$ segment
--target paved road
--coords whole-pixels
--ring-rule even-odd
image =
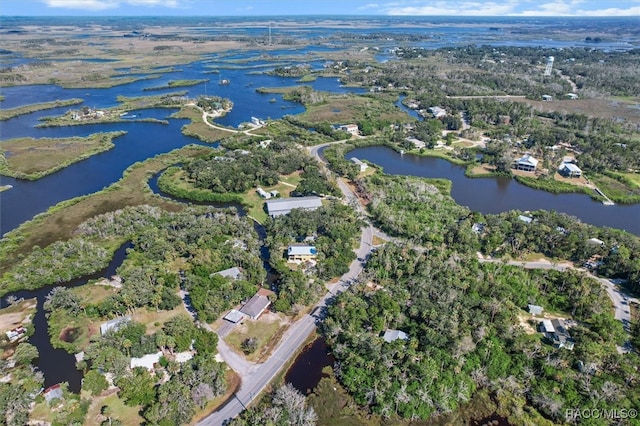
[[[569,263],[554,263],[546,261],[525,262],[519,261],[508,261],[506,264],[523,267],[529,269],[552,269],[560,271],[565,271],[571,269],[579,271],[596,280],[602,284],[612,302],[614,309],[614,315],[616,319],[621,321],[626,331],[630,333],[630,326],[631,322],[629,304],[631,302],[638,303],[638,299],[632,298],[622,293],[620,286],[621,282],[595,276],[589,271],[583,268],[577,268]],[[496,259],[487,259],[479,256],[480,262],[502,262],[502,260]]]
[[[230,348],[222,338],[219,339],[218,352],[227,364],[240,376],[242,381],[239,389],[229,401],[221,408],[199,422],[199,425],[223,425],[226,421],[235,417],[251,403],[255,397],[259,395],[278,373],[284,365],[308,338],[315,329],[317,321],[321,319],[319,314],[335,295],[345,290],[361,273],[365,262],[357,259],[366,259],[370,254],[373,247],[374,228],[370,225],[363,227],[356,260],[352,262],[349,269],[337,283],[328,286],[328,291],[311,311],[315,316],[306,315],[290,326],[268,360],[261,364],[250,363]],[[343,181],[340,186],[346,200],[358,199]],[[364,208],[358,203],[364,213]]]

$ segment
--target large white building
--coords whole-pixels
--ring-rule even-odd
[[[298,208],[306,210],[314,210],[322,206],[321,198],[313,196],[306,197],[298,197],[284,198],[266,201],[268,213],[271,217],[274,217],[288,214],[292,210]]]

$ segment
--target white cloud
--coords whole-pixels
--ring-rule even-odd
[[[530,0],[487,1],[477,0],[446,1],[440,0],[428,1],[424,0],[404,0],[391,3],[377,4],[373,3],[362,7],[359,9],[379,8],[381,13],[392,15],[419,16],[455,15],[464,16],[640,16],[640,7],[630,5],[633,3],[638,4],[640,0],[616,1],[614,6],[610,1],[564,0],[550,0],[546,1]]]
[[[449,1],[432,1],[425,5],[393,6],[384,8],[386,13],[390,15],[454,15],[487,16],[499,16],[514,13],[519,2],[518,1],[496,2],[472,1],[453,2]]]
[[[102,0],[45,0],[45,4],[49,7],[56,8],[81,9],[90,10],[96,11],[103,10],[114,8],[118,6],[118,1]]]
[[[117,8],[122,5],[143,6],[154,7],[158,6],[174,8],[180,6],[180,0],[42,0],[48,7],[55,8],[78,9],[84,10],[97,11]]]

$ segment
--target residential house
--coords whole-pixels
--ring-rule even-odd
[[[265,289],[260,289],[240,310],[241,313],[250,318],[255,320],[270,306],[271,302],[268,296],[274,293],[270,291]]]
[[[359,133],[359,129],[357,124],[348,124],[346,125],[341,125],[339,128],[339,130],[348,132],[349,133],[352,135],[358,135]]]
[[[587,240],[587,244],[591,245],[592,246],[604,246],[605,242],[597,238],[591,238]]]
[[[446,110],[440,107],[436,106],[428,108],[428,111],[432,114],[433,118],[439,119],[447,116],[447,114]]]
[[[550,95],[542,95],[542,100],[545,101],[553,101],[553,97]]]
[[[525,154],[525,155],[516,161],[516,169],[527,172],[535,172],[536,168],[538,164],[538,160],[533,157],[529,154]]]
[[[159,363],[160,359],[162,356],[162,352],[158,352],[153,354],[147,354],[142,357],[138,358],[131,358],[130,363],[130,368],[133,369],[137,367],[142,367],[150,371],[153,371],[155,367],[154,366]]]
[[[406,140],[412,143],[413,143],[414,147],[417,149],[425,148],[426,146],[425,142],[422,141],[415,138],[406,138]]]
[[[553,331],[546,334],[546,337],[550,339],[553,343],[556,348],[565,348],[569,350],[573,350],[575,342],[571,337],[565,324],[564,320],[560,319],[552,319],[551,323],[553,327]]]
[[[360,172],[363,172],[367,170],[368,166],[367,164],[362,162],[362,161],[355,157],[351,157],[350,160],[352,162],[358,166]]]
[[[388,343],[401,339],[402,340],[407,340],[409,339],[408,335],[404,332],[399,330],[387,329],[383,335],[383,339]]]
[[[238,267],[233,267],[228,269],[216,272],[210,275],[211,276],[215,275],[219,275],[226,278],[230,278],[234,280],[238,280],[241,276],[242,273],[240,268]]]
[[[243,319],[244,318],[244,314],[236,309],[233,309],[225,315],[223,319],[224,319],[233,323],[237,323]]]
[[[48,405],[55,400],[62,400],[63,398],[63,393],[60,382],[44,390],[43,395]]]
[[[26,332],[26,330],[23,326],[19,326],[5,333],[10,343],[11,342],[12,343],[20,339],[25,336]]]
[[[301,197],[283,198],[276,200],[270,200],[266,202],[268,213],[271,217],[274,217],[288,214],[292,210],[298,208],[306,210],[314,210],[322,206],[321,198],[313,196],[309,196],[307,197]]]
[[[518,219],[528,224],[532,223],[533,222],[533,218],[529,216],[520,215],[519,214]]]
[[[315,246],[307,245],[289,245],[287,253],[287,258],[289,262],[306,262],[315,259],[317,256],[317,250]]]
[[[543,311],[543,307],[536,305],[528,304],[529,313],[535,316],[536,315],[541,315]]]
[[[568,93],[567,92],[566,97],[572,100],[578,99],[578,95],[574,93]]]
[[[472,227],[472,231],[477,234],[479,234],[483,233],[485,228],[485,224],[483,223],[473,223]]]
[[[271,194],[267,192],[260,187],[259,186],[256,190],[256,191],[261,198],[265,199],[269,199],[271,198]]]
[[[100,329],[101,335],[105,335],[107,332],[111,331],[115,332],[119,329],[125,325],[130,321],[131,321],[131,317],[119,317],[101,324]]]
[[[582,173],[581,169],[576,165],[572,163],[563,163],[560,167],[558,172],[564,176],[571,178],[576,177],[580,177]]]

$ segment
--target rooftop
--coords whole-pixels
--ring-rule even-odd
[[[231,278],[235,280],[239,279],[241,272],[240,268],[237,267],[234,267],[214,273],[215,275],[219,275],[223,277],[226,277]]]
[[[101,335],[105,335],[108,331],[112,330],[115,332],[129,321],[132,319],[129,317],[119,317],[101,324],[100,329]]]
[[[271,216],[277,216],[287,214],[293,209],[298,208],[312,210],[322,206],[321,198],[313,196],[306,197],[298,197],[284,198],[266,201],[268,213]]]
[[[254,319],[256,319],[271,303],[268,297],[259,294],[255,294],[240,310],[240,312]]]
[[[399,339],[405,340],[409,339],[408,335],[404,332],[400,330],[387,329],[383,335],[383,339],[388,343]]]
[[[315,246],[307,245],[291,245],[288,249],[288,254],[289,256],[294,255],[313,255],[313,256],[317,255],[317,250]]]

